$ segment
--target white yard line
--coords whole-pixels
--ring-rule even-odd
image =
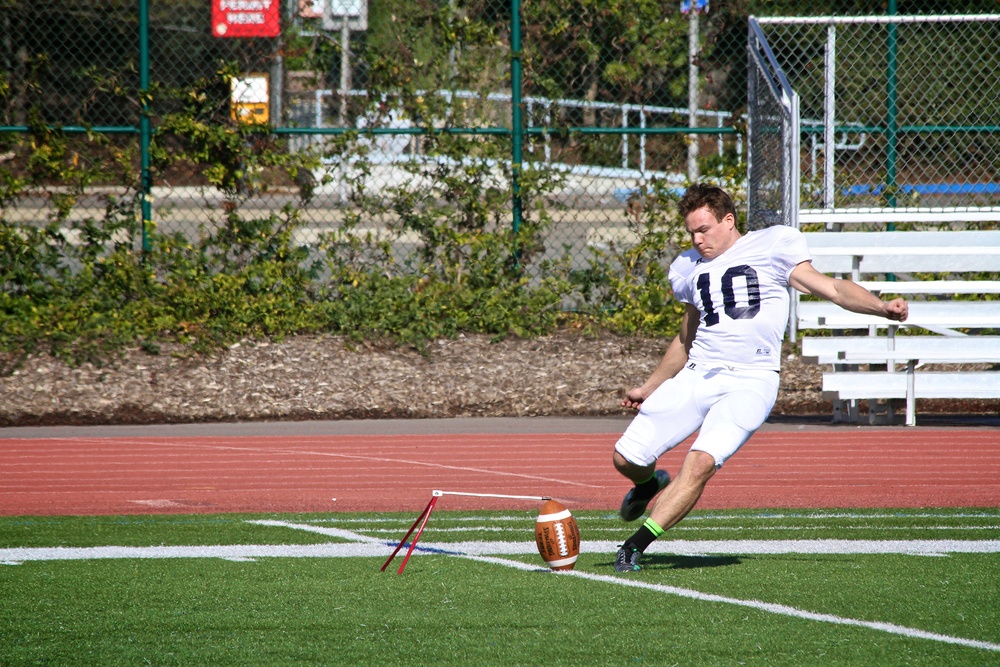
[[[786,513],[776,513],[767,511],[741,514],[703,514],[686,516],[684,522],[726,520],[731,519],[735,520],[814,519],[890,519],[939,518],[943,519],[968,518],[999,519],[1000,515],[996,512],[925,513],[849,513],[835,512],[827,513],[811,512],[798,514]],[[521,516],[507,515],[479,515],[463,516],[435,515],[435,523],[469,522],[476,521],[524,521],[526,517],[532,516],[530,511]],[[332,517],[312,522],[318,524],[349,524],[390,523],[406,526],[410,520],[397,518],[339,517]],[[607,515],[610,518],[617,518],[617,513]],[[670,530],[678,530],[679,526]]]
[[[754,527],[675,526],[670,529],[674,533],[693,532],[739,532],[752,531],[768,532],[843,531],[906,531],[910,532],[921,531],[989,531],[995,534],[1000,534],[1000,525],[962,526],[870,526],[859,525],[855,526],[815,526],[784,526]],[[446,528],[435,526],[432,532],[436,534],[442,533],[471,532],[512,532],[510,526],[482,525],[468,525]],[[597,527],[587,526],[587,534],[608,533],[619,535],[628,530],[621,527]],[[397,535],[405,529],[406,525],[396,522],[404,527],[366,529],[366,533],[371,534],[377,533],[382,534]]]
[[[621,576],[612,576],[572,570],[556,573],[563,576],[573,576],[589,580],[653,591],[701,601],[729,604],[775,614],[807,620],[865,628],[906,637],[929,640],[992,651],[1000,652],[1000,644],[993,643],[934,633],[889,623],[859,620],[834,615],[811,612],[784,605],[753,600],[747,600],[705,593],[693,590],[650,583]],[[473,557],[474,560],[523,569],[527,569],[524,563],[497,558],[487,558]],[[546,569],[536,567],[532,569]]]
[[[127,547],[123,546],[6,548],[0,550],[0,564],[15,564],[32,561],[127,559],[219,558],[223,559],[290,558],[386,557],[390,554],[398,542],[360,536],[354,542],[305,545],[228,545]],[[907,541],[797,540],[762,541],[668,541],[654,544],[646,553],[684,556],[814,554],[836,555],[891,554],[918,556],[940,556],[955,553],[1000,553],[1000,541],[921,540]],[[420,541],[413,555],[442,554],[460,556],[520,555],[537,554],[534,542],[430,542]],[[615,541],[583,541],[580,553],[601,553],[612,554],[618,549]]]
[[[206,558],[313,557],[323,558],[367,556],[388,556],[399,541],[369,536],[345,529],[322,525],[270,520],[252,520],[254,524],[309,532],[349,541],[345,543],[305,545],[237,545],[129,547],[114,546],[69,548],[64,547],[14,548],[0,549],[0,563],[16,563],[39,560],[78,560],[120,558]],[[653,543],[647,553],[686,556],[739,555],[824,554],[830,555],[887,554],[922,556],[938,556],[953,553],[1000,553],[1000,540],[848,540],[814,539],[810,540],[659,540]],[[525,555],[538,553],[534,542],[473,541],[446,542],[421,541],[413,554],[443,554],[464,556]],[[606,540],[581,541],[581,553],[615,553],[618,542]]]

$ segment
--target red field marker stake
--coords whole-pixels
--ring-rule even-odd
[[[420,524],[419,530],[410,545],[405,557],[397,573],[401,575],[421,535],[435,505],[440,497],[440,495],[435,494],[422,512],[401,540],[394,551],[380,569],[383,572],[401,549],[412,532]]]
[[[409,529],[387,560],[379,570],[384,571],[402,548],[407,539],[419,524],[419,528],[412,541],[397,573],[402,573],[422,533],[439,498],[447,494],[451,495],[531,500],[540,501],[551,500],[550,496],[528,496],[496,494],[454,492],[436,490],[432,492],[432,498],[428,504]]]

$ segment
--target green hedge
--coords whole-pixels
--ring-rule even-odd
[[[558,184],[558,173],[528,172],[523,175],[524,223],[516,233],[510,228],[510,191],[497,186],[496,171],[501,162],[488,153],[472,161],[467,156],[485,150],[480,142],[448,136],[433,137],[428,153],[445,157],[422,186],[409,184],[388,198],[355,193],[353,212],[343,224],[308,247],[294,243],[294,231],[303,224],[295,205],[256,218],[235,206],[220,223],[193,241],[190,236],[162,234],[152,224],[142,231],[135,192],[108,198],[104,219],[69,220],[75,197],[85,193],[86,169],[72,165],[64,136],[50,132],[31,138],[40,168],[24,182],[9,178],[3,196],[13,198],[54,178],[82,186],[60,190],[65,209],[41,229],[0,219],[0,350],[17,354],[49,352],[74,360],[99,358],[115,350],[137,345],[154,352],[163,341],[182,342],[201,352],[219,349],[245,338],[273,338],[322,332],[423,348],[428,341],[465,332],[504,336],[537,336],[565,326],[605,328],[618,332],[665,336],[674,333],[682,309],[672,299],[665,269],[684,236],[674,212],[674,195],[653,182],[641,219],[631,222],[639,243],[592,252],[587,270],[572,269],[569,255],[543,261],[539,249],[551,221],[544,195]],[[277,145],[260,148],[241,142],[228,143],[239,155],[205,149],[203,127],[176,122],[158,141],[176,146],[172,158],[217,168],[219,189],[234,190],[238,169],[260,165],[290,173],[302,167]],[[364,220],[387,213],[393,214],[392,229],[419,235],[419,252],[402,260],[395,257],[388,242],[353,233]],[[67,240],[65,229],[77,230],[73,244]],[[350,139],[344,138],[343,150],[353,150]],[[217,143],[229,140],[212,130]]]

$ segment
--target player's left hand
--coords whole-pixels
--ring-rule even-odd
[[[908,316],[908,304],[902,297],[898,297],[890,301],[885,303],[883,309],[883,315],[888,319],[901,322],[905,321]]]
[[[646,397],[640,388],[637,387],[630,390],[622,401],[622,406],[628,408],[638,410],[641,406]]]

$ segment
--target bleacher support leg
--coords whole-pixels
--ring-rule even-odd
[[[915,366],[918,361],[914,359],[907,362],[906,379],[906,426],[916,426],[915,403]]]

